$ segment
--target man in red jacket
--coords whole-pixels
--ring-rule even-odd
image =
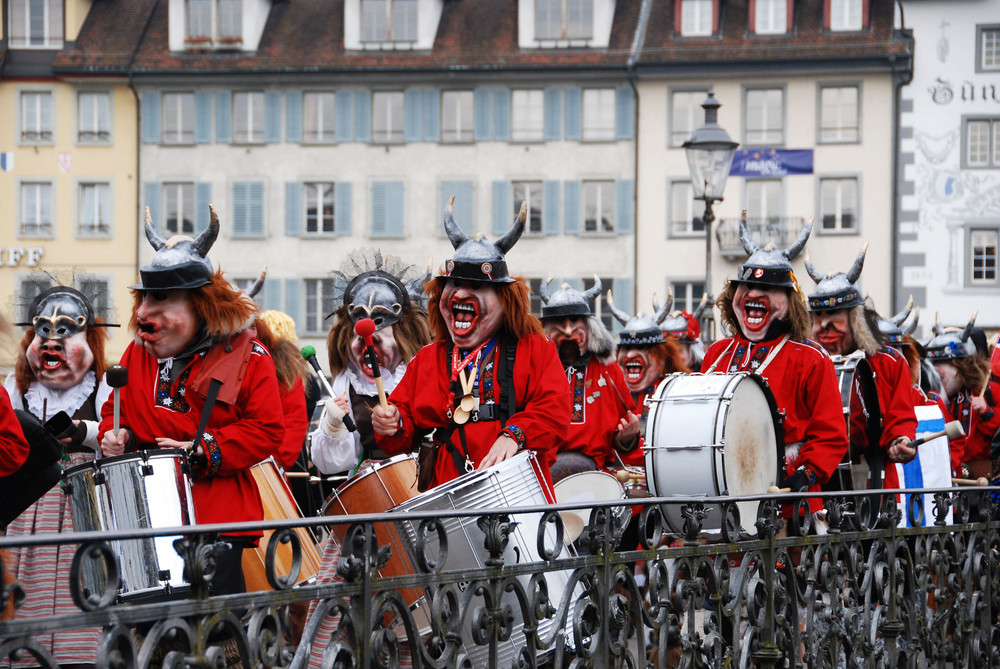
[[[389,399],[388,409],[377,406],[371,415],[378,445],[388,454],[410,453],[431,430],[438,446],[432,485],[440,485],[464,473],[498,464],[524,449],[536,450],[545,475],[565,439],[570,413],[568,384],[554,344],[545,337],[539,320],[531,315],[527,285],[509,276],[505,255],[522,234],[527,208],[523,206],[513,228],[494,243],[478,236],[469,239],[454,221],[451,198],[443,223],[456,252],[429,288],[428,317],[434,341],[416,353]]]
[[[602,289],[601,281],[596,276],[594,286],[582,293],[565,284],[553,293],[549,292],[547,281],[541,285],[540,294],[543,303],[541,320],[547,336],[556,346],[569,383],[572,408],[566,443],[557,455],[551,471],[554,483],[572,474],[603,468],[607,463],[616,464],[611,448],[633,449],[639,437],[639,419],[633,412],[634,404],[622,371],[615,359],[615,346],[610,332],[591,311],[590,302],[600,297]]]
[[[810,319],[789,262],[802,251],[812,227],[807,225],[792,246],[784,250],[758,246],[750,236],[745,220],[740,222],[740,239],[750,258],[738,268],[737,277],[729,281],[717,301],[723,323],[734,335],[715,342],[707,352],[702,367],[703,372],[754,372],[766,379],[784,419],[786,477],[782,485],[795,491],[816,490],[829,479],[847,451],[848,443],[840,393],[832,362],[826,352],[809,341]],[[823,505],[815,498],[810,506],[815,513]]]
[[[805,266],[810,276],[817,284],[817,291],[809,296],[808,303],[812,318],[812,335],[831,355],[840,356],[863,355],[873,370],[882,422],[882,432],[879,446],[884,450],[887,462],[880,463],[884,478],[881,485],[874,481],[875,487],[898,488],[898,477],[893,462],[910,462],[917,452],[908,443],[914,438],[917,425],[910,389],[910,369],[903,355],[897,350],[885,345],[880,334],[878,316],[870,302],[866,303],[857,285],[862,270],[867,248],[866,244],[847,273],[842,272],[825,275],[807,260]],[[869,466],[879,467],[876,463],[869,462]]]
[[[263,509],[250,467],[275,453],[283,440],[284,424],[275,367],[267,349],[258,341],[252,325],[256,309],[251,299],[232,287],[205,257],[219,233],[218,217],[212,207],[210,227],[196,239],[178,236],[165,241],[153,227],[147,208],[145,232],[156,252],[150,265],[140,268],[140,283],[132,287],[135,302],[130,323],[136,338],[126,349],[120,363],[128,369],[129,383],[121,390],[120,431],[113,430],[113,404],[110,400],[103,405],[99,436],[106,456],[144,449],[182,449],[190,453],[193,466],[193,496],[197,521],[203,524],[263,520]],[[225,536],[233,548],[216,554],[217,569],[211,585],[214,595],[245,591],[241,560],[243,548],[258,541],[261,531]],[[199,422],[207,418],[205,430],[199,434]]]

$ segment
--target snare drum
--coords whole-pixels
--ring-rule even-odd
[[[627,498],[623,486],[614,475],[601,471],[589,471],[571,475],[562,479],[554,485],[554,494],[558,503],[574,503],[623,500]],[[567,544],[574,543],[589,523],[592,512],[585,509],[562,511],[566,532],[565,540]],[[624,506],[610,508],[618,527],[624,529],[632,515],[632,508]]]
[[[380,462],[366,465],[353,477],[338,488],[323,506],[322,515],[333,516],[387,512],[418,495],[417,484],[416,455],[399,455]],[[379,572],[380,576],[385,577],[415,574],[396,529],[391,523],[374,523],[374,529],[379,546],[391,546],[391,555],[388,562]],[[344,544],[349,526],[348,522],[332,525],[331,531],[340,544]],[[416,604],[421,595],[414,589],[399,590],[404,601],[410,605]]]
[[[189,468],[183,451],[169,449],[144,451],[92,461],[69,469],[63,475],[63,489],[70,496],[75,531],[107,531],[174,527],[195,524],[195,516]],[[160,598],[188,588],[182,577],[185,562],[172,546],[178,535],[108,542],[117,559],[121,580],[119,599],[125,601]],[[84,585],[93,593],[104,592],[108,576],[102,564],[86,561],[83,570]]]
[[[273,457],[254,465],[250,470],[259,491],[264,513],[264,521],[287,519],[299,519],[303,517],[284,476]],[[244,548],[242,562],[247,592],[271,590],[266,573],[266,556],[269,542],[275,530],[265,529],[258,546]],[[313,578],[319,571],[321,557],[315,539],[308,528],[300,527],[295,529],[302,549],[301,566],[298,580],[300,584]],[[292,548],[286,544],[278,544],[274,558],[276,575],[285,575],[290,572],[292,564]]]
[[[674,374],[665,378],[646,401],[650,405],[645,437],[646,474],[650,493],[655,497],[680,496],[760,495],[779,480],[784,457],[775,401],[764,380],[756,375],[742,372],[731,374]],[[683,521],[680,504],[666,504],[661,507],[667,524],[675,534],[683,534]],[[758,502],[739,502],[738,506],[742,527],[754,527]],[[713,530],[721,528],[721,512],[714,507],[703,521],[703,529]]]
[[[493,467],[468,473],[398,506],[394,511],[404,514],[411,511],[449,511],[481,508],[530,506],[550,504],[554,497],[543,475],[535,452],[523,451]],[[474,515],[460,518],[441,518],[447,537],[447,556],[444,571],[483,568],[490,557],[484,546],[485,536]],[[514,522],[503,557],[506,565],[541,561],[537,547],[537,529],[544,514],[538,513],[511,514]],[[513,626],[509,639],[498,643],[496,662],[491,666],[506,667],[515,665],[518,653],[525,643],[520,607],[515,605]],[[471,627],[475,616],[467,615],[463,624],[462,635],[464,649],[474,667],[490,667],[488,646],[476,645]],[[421,522],[404,520],[395,521],[412,563],[418,564],[416,540]],[[548,595],[554,606],[558,605],[570,578],[569,572],[547,572]],[[437,542],[432,540],[424,547],[428,559],[438,560]],[[539,635],[548,636],[556,621],[549,619],[539,622]],[[551,525],[546,529],[547,545],[555,548],[557,531]],[[567,616],[566,631],[568,638],[572,639],[573,611]],[[583,586],[578,583],[573,601],[583,593]],[[517,577],[523,586],[527,587],[530,576]],[[572,546],[564,548],[573,556]]]

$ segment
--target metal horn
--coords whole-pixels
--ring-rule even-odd
[[[614,304],[612,291],[610,288],[606,294],[606,302],[612,314],[622,325],[626,325],[630,319],[629,315],[618,309]]]
[[[972,315],[969,321],[963,330],[961,336],[961,340],[963,343],[968,340],[974,327],[978,314],[978,309]]]
[[[826,278],[824,274],[810,262],[810,258],[808,250],[805,255],[805,260],[804,264],[807,272],[814,282],[818,284]]]
[[[603,287],[602,283],[599,277],[595,273],[594,278],[594,285],[583,293],[588,302],[597,298],[602,293]]]
[[[654,320],[658,325],[662,323],[669,314],[673,306],[674,301],[674,297],[671,289],[668,289],[667,299],[662,309],[658,309],[656,304],[655,295],[653,300],[654,314]]]
[[[220,227],[217,213],[213,206],[209,203],[210,215],[210,220],[208,228],[201,233],[194,241],[194,245],[195,249],[201,257],[206,257],[208,252],[215,242],[218,236]]]
[[[802,252],[811,233],[813,222],[811,217],[805,226],[804,226],[795,242],[783,251],[782,254],[786,259],[791,260],[795,258]]]
[[[158,251],[165,247],[166,241],[155,228],[151,216],[149,207],[145,207],[144,220],[144,230],[147,239],[155,251]]]
[[[709,305],[709,298],[708,293],[703,293],[703,294],[698,307],[695,310],[692,317],[696,320],[700,320],[704,312]]]
[[[549,278],[541,282],[539,288],[539,295],[544,304],[548,304],[551,298],[551,293],[549,290],[548,284],[552,282],[553,278],[549,276]]]
[[[505,256],[510,249],[519,239],[523,232],[527,215],[527,205],[526,201],[522,201],[522,205],[511,229],[496,241],[496,245],[502,254]]]
[[[935,311],[935,323],[933,327],[932,326],[932,331],[935,336],[939,336],[943,334],[943,330],[941,322],[940,313]]]
[[[454,194],[450,199],[446,208],[444,219],[444,227],[448,237],[452,244],[454,249],[458,249],[462,244],[470,239],[456,223],[453,216],[453,206],[455,199]]]
[[[247,297],[254,298],[259,293],[263,286],[266,278],[267,270],[267,266],[265,265],[260,274],[253,284],[250,287],[247,292]]]
[[[912,335],[915,331],[919,321],[919,315],[920,311],[919,307],[915,307],[911,313],[912,317],[907,324],[899,324],[904,335]]]
[[[902,325],[904,321],[908,318],[914,307],[914,302],[912,294],[908,297],[908,301],[904,309],[889,319],[891,321],[898,327]]]
[[[739,235],[741,243],[745,251],[749,255],[751,255],[760,248],[758,244],[751,237],[746,219],[746,211],[745,208],[742,212],[739,225]]]
[[[851,268],[847,274],[847,280],[852,284],[856,283],[861,274],[863,267],[865,258],[869,244],[868,242],[865,242],[862,249]]]

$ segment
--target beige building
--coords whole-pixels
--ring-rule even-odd
[[[71,283],[90,296],[97,310],[113,322],[127,322],[131,303],[127,286],[134,282],[137,254],[137,106],[126,76],[127,56],[113,53],[98,65],[74,63],[71,55],[84,44],[106,38],[88,30],[87,19],[92,0],[5,1],[1,48],[5,51],[0,82],[0,153],[0,199],[7,204],[0,212],[0,293],[8,297],[0,307],[5,318],[15,323],[25,318],[25,308],[32,296],[54,282]],[[125,328],[110,330],[109,358],[117,361],[127,342]],[[8,350],[0,364],[11,363]]]

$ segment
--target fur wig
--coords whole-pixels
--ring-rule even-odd
[[[586,324],[588,332],[588,339],[587,350],[593,357],[605,363],[613,362],[616,351],[614,340],[611,334],[601,321],[594,315],[592,314],[586,317]]]
[[[801,292],[786,289],[788,296],[788,312],[787,319],[790,324],[792,339],[802,342],[811,337],[811,319]],[[725,287],[716,300],[716,306],[719,310],[721,323],[731,332],[743,334],[733,306],[734,298],[738,282],[728,281]]]
[[[86,331],[86,341],[94,357],[94,361],[91,369],[95,372],[97,382],[101,380],[108,366],[105,355],[105,349],[108,335],[105,327],[89,327]],[[20,351],[15,364],[15,381],[19,392],[23,395],[31,384],[36,378],[26,357],[26,351],[36,335],[33,328],[29,327],[20,341]],[[103,322],[100,318],[96,322]]]
[[[947,361],[955,366],[963,382],[963,387],[969,394],[978,395],[982,391],[991,372],[990,365],[986,359],[979,355],[962,358],[948,359]]]
[[[503,284],[495,284],[504,318],[501,324],[501,334],[509,335],[519,339],[530,334],[544,335],[544,331],[538,318],[531,314],[530,303],[530,289],[522,278],[514,276],[515,282]],[[425,285],[425,290],[428,296],[427,314],[431,332],[435,340],[450,341],[450,334],[438,307],[443,289],[442,282],[432,278]]]
[[[270,352],[275,368],[279,384],[286,390],[291,390],[300,378],[305,385],[311,373],[311,369],[302,356],[295,343],[283,336],[279,336],[266,319],[258,318],[255,324],[258,339]]]
[[[878,327],[878,315],[870,298],[863,304],[849,309],[849,324],[856,348],[868,355],[872,355],[884,349],[885,345],[884,337],[882,336]]]
[[[187,291],[195,317],[206,333],[215,339],[220,340],[233,336],[253,325],[258,309],[252,299],[234,287],[224,278],[220,269],[212,275],[210,283]],[[134,332],[137,328],[136,312],[146,291],[132,290],[134,303],[129,323],[130,329]]]
[[[412,305],[408,310],[404,310],[401,319],[392,325],[394,338],[404,362],[408,363],[419,350],[431,340],[427,314],[424,310]],[[349,366],[350,343],[354,335],[354,328],[346,305],[341,304],[334,313],[335,320],[327,335],[327,343],[328,359],[331,375],[335,377]]]

